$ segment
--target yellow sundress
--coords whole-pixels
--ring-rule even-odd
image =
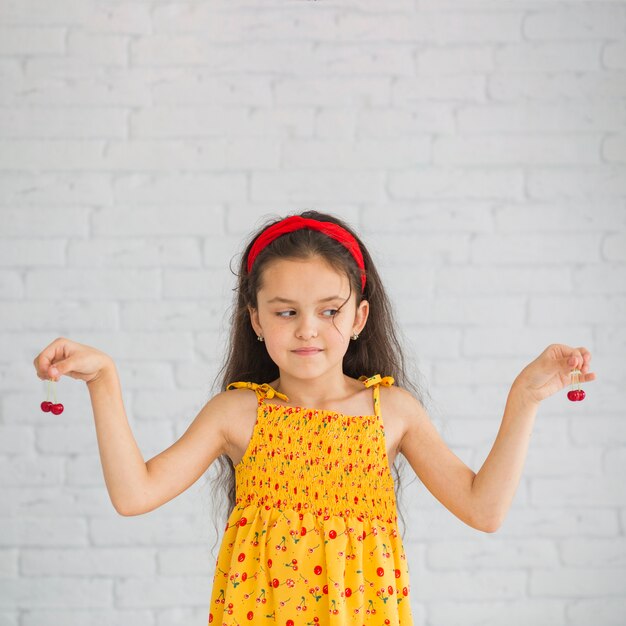
[[[239,626],[243,624],[293,626],[412,626],[409,568],[402,542],[398,532],[394,486],[386,450],[384,428],[380,413],[380,384],[391,386],[395,379],[378,375],[358,379],[373,388],[374,415],[352,416],[328,410],[265,403],[265,398],[289,399],[266,383],[232,382],[227,388],[251,388],[257,393],[258,410],[251,440],[241,462],[235,466],[236,504],[228,519],[216,563],[208,623],[223,626]]]

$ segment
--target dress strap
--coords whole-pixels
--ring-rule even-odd
[[[256,392],[260,403],[265,397],[270,399],[275,396],[288,402],[288,398],[286,395],[279,392],[272,387],[267,383],[260,384],[246,381],[231,382],[226,388],[226,390],[233,388],[247,388],[252,389]]]
[[[373,386],[373,399],[375,415],[380,417],[380,386],[381,384],[387,387],[392,386],[395,382],[393,377],[390,376],[382,377],[379,373],[370,377],[364,375],[358,378],[360,381],[364,382],[365,386],[368,387]]]

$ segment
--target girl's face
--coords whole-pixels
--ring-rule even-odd
[[[339,311],[350,292],[349,278],[343,273],[339,273],[318,256],[310,259],[283,259],[270,262],[264,269],[261,282],[262,287],[257,294],[258,309],[250,308],[251,321],[256,334],[262,336],[270,356],[281,372],[288,373],[297,378],[309,378],[328,373],[333,369],[339,374],[343,373],[342,362],[354,332],[360,333],[366,322],[370,304],[363,299],[357,309],[355,292]]]

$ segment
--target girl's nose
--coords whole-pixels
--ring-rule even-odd
[[[301,339],[307,340],[311,338],[317,337],[317,330],[314,321],[311,317],[303,316],[301,319],[301,321],[296,330],[296,336]]]

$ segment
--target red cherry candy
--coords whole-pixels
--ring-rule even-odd
[[[53,414],[58,415],[62,413],[64,409],[64,406],[60,403],[56,404],[53,404],[50,410]]]
[[[41,410],[45,412],[50,412],[53,405],[52,402],[46,401],[45,401],[41,403]]]

